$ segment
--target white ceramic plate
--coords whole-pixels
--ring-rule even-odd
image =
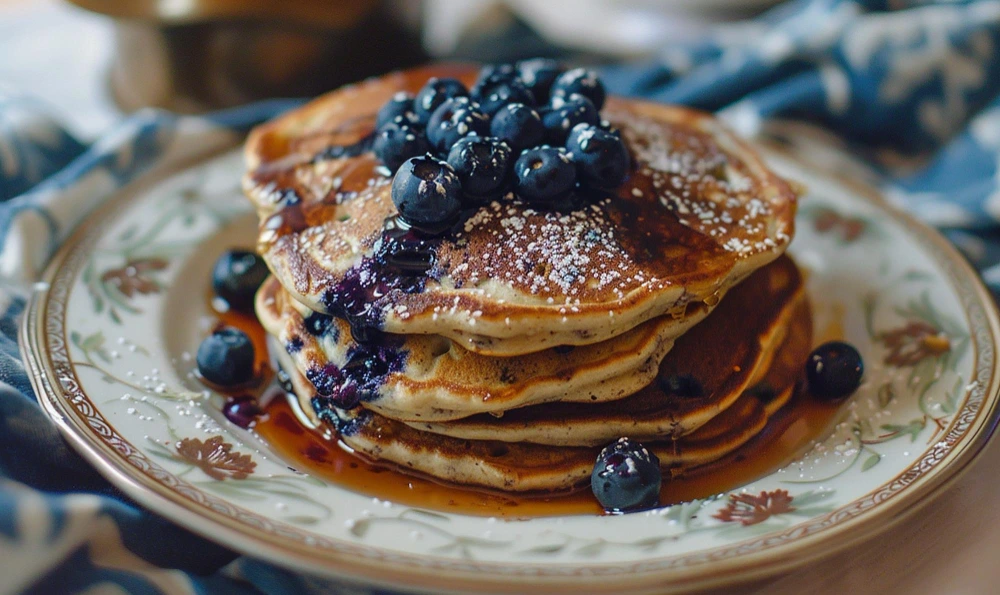
[[[824,175],[774,148],[767,153],[776,170],[808,186],[792,251],[807,272],[818,337],[842,335],[860,349],[868,366],[863,386],[841,409],[837,426],[804,454],[780,470],[728,493],[655,511],[615,517],[573,516],[514,521],[428,512],[374,499],[294,472],[259,439],[225,421],[218,412],[218,399],[190,377],[193,352],[214,321],[207,307],[209,272],[216,255],[228,246],[253,244],[254,218],[237,185],[243,167],[238,151],[229,152],[184,170],[131,185],[83,225],[53,261],[26,314],[22,335],[39,399],[74,444],[104,474],[136,500],[192,530],[246,553],[309,572],[369,584],[433,592],[645,592],[728,584],[800,564],[882,530],[947,485],[980,451],[997,423],[996,316],[988,294],[958,254],[940,236],[892,210],[869,191]]]

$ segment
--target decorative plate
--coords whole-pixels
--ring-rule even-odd
[[[167,175],[157,174],[129,187],[83,224],[53,260],[26,313],[22,338],[40,401],[76,447],[112,481],[138,501],[194,531],[243,552],[303,571],[368,585],[428,592],[638,593],[729,584],[782,570],[844,547],[885,528],[930,499],[966,468],[990,437],[998,417],[997,318],[991,298],[962,258],[941,237],[893,209],[871,191],[819,172],[774,147],[766,152],[776,170],[807,186],[792,252],[807,273],[818,338],[840,336],[858,346],[867,364],[864,386],[840,409],[835,426],[792,462],[734,491],[649,512],[618,516],[573,516],[511,520],[438,513],[376,500],[294,471],[253,434],[228,423],[219,412],[219,399],[191,377],[193,352],[214,321],[208,306],[209,271],[217,253],[234,245],[253,245],[256,220],[238,188],[243,162],[235,150]]]

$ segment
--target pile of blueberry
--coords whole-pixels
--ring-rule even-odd
[[[500,198],[511,192],[537,208],[558,209],[578,207],[582,190],[605,191],[620,187],[630,169],[630,156],[617,131],[601,120],[599,111],[605,102],[605,88],[594,72],[581,68],[568,70],[556,61],[537,59],[482,68],[474,85],[468,90],[458,79],[432,77],[416,95],[398,93],[378,111],[373,150],[386,167],[395,174],[391,196],[404,222],[430,235],[443,232],[457,222],[461,212]]]

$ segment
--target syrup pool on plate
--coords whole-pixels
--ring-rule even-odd
[[[359,493],[403,505],[438,511],[474,515],[515,518],[605,513],[586,484],[572,493],[528,495],[510,494],[453,486],[365,460],[340,443],[329,432],[308,428],[299,421],[283,392],[271,380],[275,375],[268,358],[266,333],[255,317],[223,307],[211,300],[220,325],[236,327],[246,333],[254,344],[256,355],[257,382],[252,388],[225,392],[227,400],[222,410],[229,420],[242,427],[249,427],[277,455],[296,470]],[[689,472],[683,477],[664,479],[659,504],[665,506],[726,492],[766,475],[786,464],[829,429],[839,408],[799,391],[771,420],[763,432],[723,459]]]

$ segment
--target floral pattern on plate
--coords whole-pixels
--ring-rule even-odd
[[[153,508],[171,502],[164,512],[188,526],[207,523],[217,539],[275,560],[325,574],[350,573],[378,577],[379,565],[391,560],[396,584],[428,574],[483,581],[550,575],[569,582],[587,577],[706,578],[715,562],[728,561],[738,574],[750,554],[777,564],[788,550],[836,540],[846,523],[858,518],[869,528],[919,501],[980,448],[996,416],[994,361],[996,318],[984,292],[959,257],[938,238],[893,215],[865,191],[839,183],[776,152],[769,155],[778,170],[808,186],[792,252],[805,271],[819,338],[843,338],[858,346],[868,365],[863,386],[842,408],[832,430],[783,468],[730,492],[651,511],[615,517],[577,516],[521,520],[474,517],[409,508],[343,489],[290,468],[252,433],[229,424],[219,412],[221,399],[194,380],[192,352],[213,323],[206,301],[213,256],[233,245],[248,245],[255,236],[255,221],[236,184],[243,166],[235,151],[174,174],[110,203],[61,253],[28,312],[26,327],[40,396],[93,461],[131,488],[131,494]]]

